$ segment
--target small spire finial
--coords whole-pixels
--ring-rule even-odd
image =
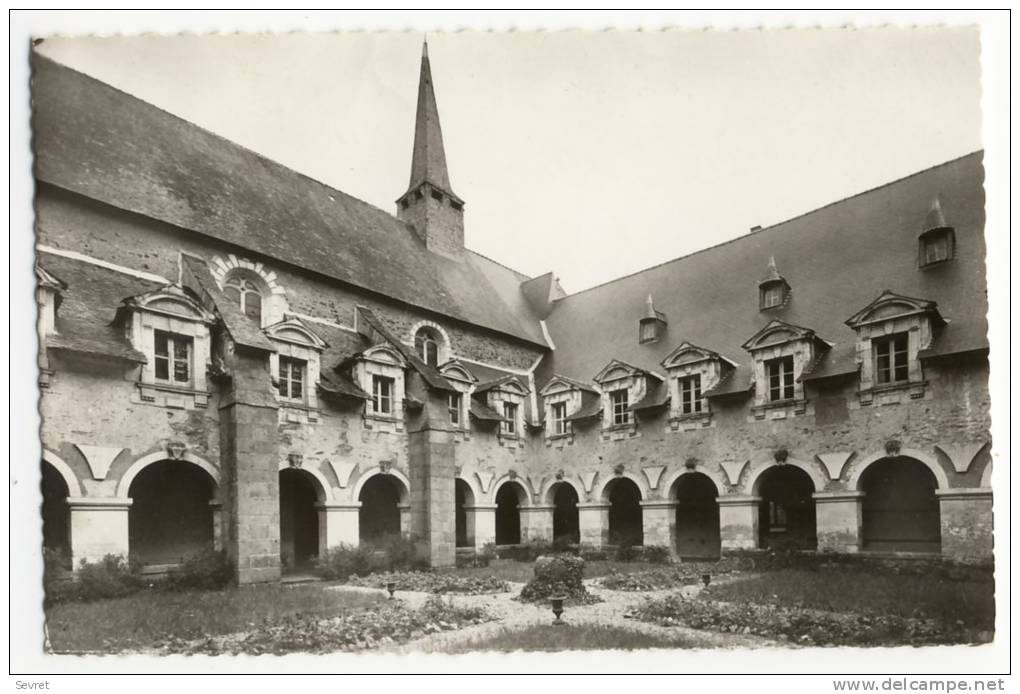
[[[646,301],[645,314],[644,318],[658,319],[658,314],[654,307],[652,295],[648,294]]]
[[[942,209],[939,196],[936,194],[926,218],[925,227],[925,231],[929,230],[947,227],[948,226]]]
[[[424,58],[428,58],[428,53],[427,34],[426,34],[423,40],[422,57]]]
[[[769,259],[766,276],[761,281],[761,283],[769,282],[783,279],[778,271],[774,255],[771,255]]]

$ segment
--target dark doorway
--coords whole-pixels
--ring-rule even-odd
[[[68,505],[69,490],[63,477],[53,465],[43,461],[42,468],[41,488],[42,494],[43,548],[60,560],[60,565],[67,569],[71,569],[70,522],[70,511]]]
[[[762,499],[759,509],[759,547],[764,548],[774,548],[813,550],[817,547],[815,506],[812,496],[814,489],[813,481],[807,473],[794,465],[783,465],[770,468],[762,474],[758,487]]]
[[[610,482],[607,490],[610,507],[608,513],[608,540],[609,544],[621,546],[639,546],[643,544],[642,510],[640,504],[641,494],[637,485],[629,479],[621,477]]]
[[[678,555],[682,558],[702,559],[707,558],[719,558],[721,549],[720,542],[719,510],[716,498],[718,493],[715,483],[706,475],[699,473],[689,473],[681,476],[674,485],[672,497],[677,501],[676,514],[676,547]]]
[[[568,544],[578,544],[580,540],[579,531],[579,520],[577,507],[578,499],[577,493],[573,486],[565,482],[560,482],[553,485],[552,489],[553,513],[553,542]]]
[[[877,461],[866,469],[861,477],[860,488],[865,494],[862,505],[862,536],[864,549],[872,551],[927,552],[939,553],[941,548],[940,508],[935,492],[937,485],[936,477],[927,466],[912,458],[898,457]]]
[[[389,475],[379,474],[368,479],[362,488],[358,498],[362,505],[359,511],[359,539],[361,543],[378,543],[386,538],[400,536],[400,483]]]
[[[213,517],[209,502],[213,497],[214,482],[205,470],[189,462],[165,460],[148,465],[132,481],[129,491],[132,502],[129,511],[129,553],[132,558],[145,565],[176,564],[213,546]]]
[[[501,486],[496,495],[496,545],[514,545],[521,543],[520,507],[526,503],[526,492],[520,485],[514,482],[507,482]]]
[[[474,545],[473,533],[469,533],[466,507],[474,505],[474,495],[469,485],[464,480],[455,479],[455,537],[456,547],[470,547]]]
[[[317,482],[310,473],[297,469],[290,468],[279,471],[280,531],[281,562],[285,570],[305,567],[319,555],[319,513],[315,506],[319,501]]]

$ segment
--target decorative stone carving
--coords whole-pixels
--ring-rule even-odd
[[[461,476],[462,472],[462,466],[458,465],[457,464],[454,468],[455,477],[457,477]]]
[[[785,464],[788,458],[789,454],[787,449],[783,447],[779,447],[774,453],[774,459],[777,464]]]
[[[291,468],[300,469],[303,463],[303,454],[294,452],[288,454],[288,463]]]
[[[593,489],[595,481],[598,475],[598,472],[589,470],[581,473],[580,478],[586,493],[591,493]]]
[[[698,462],[697,458],[693,457],[688,457],[685,461],[684,465],[686,469],[690,470],[694,470],[696,467]]]
[[[516,480],[518,476],[516,470],[512,469],[510,469],[507,475],[509,480]]]
[[[346,488],[353,472],[358,466],[357,462],[341,461],[335,461],[328,459],[327,461],[337,478],[340,488]]]
[[[962,474],[967,472],[977,455],[985,445],[984,443],[972,443],[974,444],[956,445],[937,444],[936,447],[944,453],[952,463],[956,472]]]
[[[565,475],[564,471],[561,467],[555,474],[555,479],[559,481],[563,480]]]
[[[87,463],[95,480],[104,480],[114,460],[125,449],[117,447],[108,447],[79,444],[75,444]]]
[[[830,479],[834,480],[839,479],[843,467],[853,454],[853,452],[832,452],[820,454],[816,456],[828,472]]]
[[[617,465],[613,469],[615,476],[622,476],[625,470],[625,466],[622,463]]]
[[[891,439],[886,442],[884,446],[886,453],[890,456],[894,456],[899,454],[901,449],[901,442],[895,439]]]
[[[379,462],[379,469],[382,474],[389,474],[394,462],[387,460]]]
[[[488,493],[495,476],[493,471],[489,470],[475,472],[475,474],[478,480],[483,493]]]
[[[729,480],[730,484],[735,485],[738,483],[742,471],[747,464],[747,460],[738,461],[730,460],[721,461],[721,466],[726,473]]]
[[[651,489],[655,489],[657,488],[662,475],[665,469],[665,466],[649,466],[647,467],[643,467],[642,469],[648,481],[649,487]]]
[[[174,460],[181,460],[187,449],[187,447],[185,443],[178,441],[172,441],[167,443],[166,449],[169,457]]]

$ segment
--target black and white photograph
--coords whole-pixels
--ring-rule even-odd
[[[33,638],[22,644],[38,671],[210,672],[228,658],[269,655],[252,668],[326,670],[342,662],[374,672],[492,662],[489,673],[510,669],[507,653],[526,659],[517,672],[582,672],[566,658],[608,651],[607,671],[627,671],[627,657],[650,658],[646,672],[972,672],[1002,672],[1009,641],[1008,216],[1004,216],[1003,140],[987,126],[987,28],[974,21],[809,23],[766,29],[735,12],[729,26],[622,26],[614,30],[557,29],[437,26],[421,16],[387,30],[317,29],[119,30],[114,12],[111,31],[35,31],[10,54],[24,63],[25,155],[24,218],[11,217],[11,262],[32,284],[12,293],[11,334],[28,336],[18,370],[28,425],[13,428],[12,493],[12,584],[32,585]]]

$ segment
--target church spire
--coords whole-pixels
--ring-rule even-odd
[[[427,40],[423,44],[419,82],[413,152],[409,190],[415,189],[423,183],[428,183],[454,197],[449,180],[438,110],[431,73]]]

